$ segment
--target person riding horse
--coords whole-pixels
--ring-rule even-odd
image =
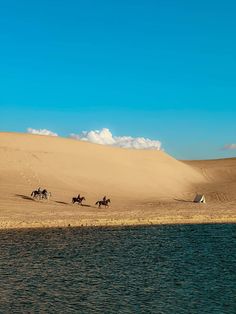
[[[34,199],[38,199],[40,200],[45,199],[49,200],[49,199],[51,196],[51,192],[49,192],[45,189],[42,190],[40,186],[39,188],[31,193],[31,195]]]
[[[51,192],[48,192],[45,188],[41,193],[41,198],[44,199],[49,199],[51,195]]]
[[[74,197],[72,198],[72,202],[73,204],[77,202],[78,204],[83,205],[82,202],[83,201],[85,201],[85,197],[82,196],[81,198],[80,194],[78,194],[78,197]]]
[[[109,202],[110,204],[111,200],[106,198],[106,196],[104,196],[102,200],[98,200],[95,204],[96,206],[97,204],[100,209],[102,204],[103,205],[106,207],[104,208],[109,207]]]

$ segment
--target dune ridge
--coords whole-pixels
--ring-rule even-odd
[[[207,161],[178,161],[162,151],[137,150],[98,145],[64,138],[25,134],[1,132],[0,140],[0,227],[5,228],[17,227],[83,225],[106,225],[160,223],[176,223],[196,221],[216,221],[223,220],[234,221],[235,217],[232,208],[235,204],[236,170],[236,159]],[[197,204],[190,203],[195,191],[204,192],[211,203],[220,208],[213,216],[208,205],[201,208],[197,215],[194,211]],[[30,197],[30,192],[39,186],[45,187],[52,192],[52,198],[49,202],[33,201]],[[98,209],[94,207],[94,202],[105,195],[112,199],[112,205],[110,209]],[[79,193],[83,194],[86,198],[86,206],[80,207],[70,205],[71,197]],[[220,212],[223,204],[226,211],[223,216]]]

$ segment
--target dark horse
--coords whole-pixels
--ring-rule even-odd
[[[41,194],[41,198],[44,199],[50,200],[49,199],[51,196],[51,192],[49,192],[45,189],[44,189]]]
[[[107,200],[100,200],[95,203],[96,206],[97,204],[100,209],[101,205],[104,205],[105,207],[109,207],[109,203],[111,202],[110,199],[105,199]]]
[[[79,205],[83,205],[82,202],[84,199],[85,201],[85,197],[83,197],[77,196],[79,197],[74,197],[72,198],[72,202],[73,204],[77,202]]]
[[[32,196],[35,200],[35,198],[41,199],[41,192],[40,192],[36,190],[35,190],[31,193],[31,198]]]
[[[35,199],[45,199],[49,200],[49,199],[51,195],[50,191],[49,193],[45,188],[43,191],[34,190],[31,194],[31,198],[32,197]]]

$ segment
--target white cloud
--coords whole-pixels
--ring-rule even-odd
[[[37,129],[39,130],[35,129],[29,128],[27,130],[28,133],[41,135],[50,136],[58,136],[58,134],[46,129]]]
[[[229,145],[225,145],[224,148],[226,150],[232,150],[236,149],[236,144],[227,144]]]
[[[70,134],[70,137],[79,140],[86,141],[98,144],[107,145],[114,145],[115,143],[115,141],[113,137],[111,132],[109,131],[110,130],[105,128],[100,131],[99,130],[91,131],[84,131],[79,134]]]
[[[106,145],[110,145],[125,148],[142,149],[155,150],[161,150],[161,142],[157,140],[153,140],[146,138],[140,137],[134,138],[130,136],[118,136],[120,137],[113,136],[109,129],[105,128],[101,130],[83,131],[82,133],[78,134],[70,134],[69,138],[70,137],[79,140],[86,141],[98,144]]]

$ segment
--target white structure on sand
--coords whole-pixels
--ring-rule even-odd
[[[193,202],[198,203],[206,203],[206,201],[205,196],[200,194],[196,194],[196,195]]]

